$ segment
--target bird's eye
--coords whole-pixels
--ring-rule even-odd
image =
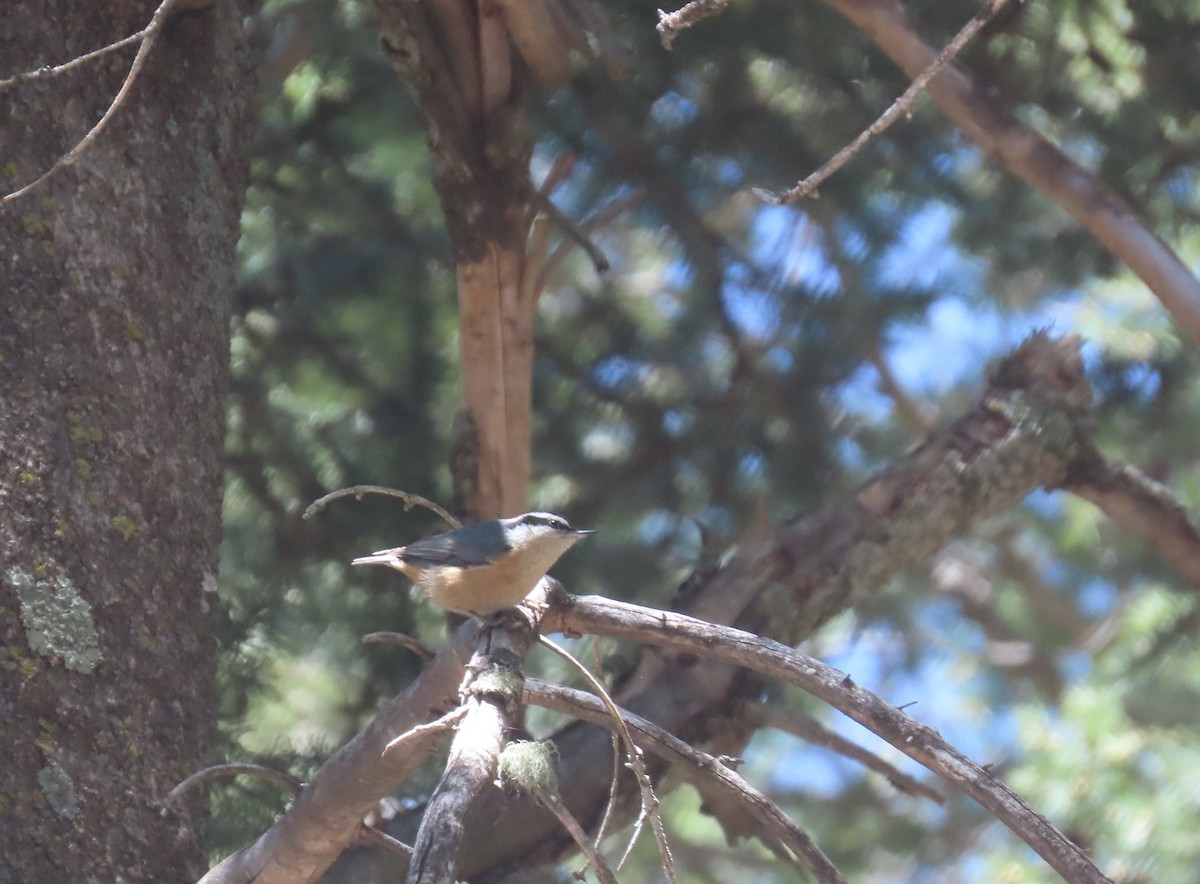
[[[557,531],[572,531],[569,525],[563,518],[550,514],[535,513],[537,514],[528,514],[521,520],[528,525],[543,525]]]

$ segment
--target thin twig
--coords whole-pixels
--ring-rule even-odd
[[[617,884],[617,879],[603,857],[589,839],[586,833],[567,807],[559,795],[545,789],[539,788],[531,791],[535,798],[553,813],[570,835],[595,871],[601,884]],[[584,880],[582,875],[576,875],[580,880]]]
[[[564,659],[581,673],[604,704],[616,725],[625,743],[630,767],[638,781],[642,802],[642,816],[649,819],[656,838],[664,873],[669,882],[675,882],[674,863],[658,809],[658,799],[645,768],[642,752],[635,742],[619,711],[604,685],[569,652],[539,633],[538,643]]]
[[[565,151],[557,156],[551,165],[545,177],[538,188],[538,192],[544,197],[549,198],[561,183],[567,178],[577,162],[579,156],[571,151]]]
[[[389,741],[382,751],[386,754],[393,751],[414,740],[422,739],[436,733],[452,730],[466,715],[468,710],[465,706],[459,706],[434,721],[415,726]]]
[[[622,721],[641,736],[649,751],[675,765],[697,786],[705,786],[733,799],[741,810],[763,827],[760,836],[764,842],[784,845],[805,863],[821,884],[831,884],[844,880],[833,864],[807,833],[793,822],[777,805],[747,782],[728,765],[682,740],[650,721],[626,709],[618,708]],[[613,729],[611,714],[595,697],[581,691],[527,677],[524,690],[525,701]]]
[[[0,94],[15,86],[45,78],[60,75],[90,61],[125,47],[144,38],[148,30],[148,26],[141,30],[106,46],[92,51],[57,66],[46,66],[9,77],[0,81]]]
[[[212,766],[192,774],[173,788],[164,799],[164,803],[169,804],[176,802],[189,790],[201,784],[206,784],[216,780],[231,778],[240,775],[249,775],[269,782],[284,789],[294,795],[298,794],[303,787],[301,782],[289,774],[260,765],[247,763],[229,763]]]
[[[902,115],[911,117],[911,107],[916,98],[936,75],[941,72],[992,17],[1006,4],[1009,0],[992,0],[968,22],[925,70],[921,72],[902,95],[873,123],[848,145],[843,148],[815,172],[788,191],[775,193],[756,187],[753,192],[767,203],[774,205],[790,204],[808,196],[816,196],[818,187],[841,168],[867,144],[890,127]]]
[[[405,859],[411,858],[414,850],[411,846],[395,838],[382,830],[372,826],[364,824],[357,834],[358,838],[376,844]]]
[[[363,636],[362,641],[365,644],[377,643],[382,644],[393,644],[403,647],[417,655],[424,663],[434,659],[435,652],[417,639],[406,634],[395,632],[373,632]]]
[[[728,0],[692,0],[683,7],[672,13],[668,13],[661,9],[658,10],[659,20],[657,27],[661,42],[665,50],[670,51],[674,40],[679,32],[721,12],[728,5]]]
[[[416,506],[423,506],[438,515],[454,529],[461,527],[461,523],[439,505],[421,496],[400,490],[378,485],[357,485],[351,487],[340,489],[323,496],[312,503],[303,513],[302,518],[307,520],[321,511],[331,502],[339,498],[352,495],[359,501],[365,494],[379,494],[401,498],[404,502],[405,512]]]
[[[595,842],[598,849],[606,834],[614,813],[619,790],[619,776],[621,761],[620,745],[621,739],[618,731],[614,728],[611,732],[612,765],[608,798],[595,837]],[[603,673],[599,651],[599,642],[592,642],[593,664],[597,671]]]
[[[790,710],[781,710],[773,704],[759,704],[756,714],[762,724],[796,736],[860,763],[867,768],[882,775],[898,790],[915,797],[923,797],[942,805],[946,801],[940,793],[902,772],[894,766],[863,747],[829,729],[812,717]]]
[[[636,207],[647,198],[642,190],[622,197],[617,198],[580,224],[578,229],[586,236],[607,224],[623,213]],[[559,243],[546,259],[538,272],[534,286],[534,298],[540,295],[554,272],[561,263],[577,245],[576,239],[568,238]]]
[[[600,248],[591,240],[586,232],[570,218],[547,196],[539,190],[532,190],[533,198],[539,209],[547,214],[555,223],[561,227],[568,237],[583,248],[590,258],[597,273],[601,275],[607,272],[610,266],[609,261]]]
[[[78,158],[99,136],[127,97],[135,81],[147,62],[151,51],[167,21],[172,8],[181,0],[163,0],[154,13],[149,23],[143,32],[142,41],[123,83],[102,117],[72,149],[53,163],[49,169],[24,186],[0,199],[0,206],[22,196],[50,177],[63,167],[74,163]]]

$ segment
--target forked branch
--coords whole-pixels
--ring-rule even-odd
[[[858,685],[847,675],[781,643],[731,627],[721,626],[682,615],[596,597],[581,597],[551,608],[542,626],[571,633],[597,634],[654,645],[746,668],[796,686],[838,709],[984,806],[1046,860],[1049,865],[1069,882],[1109,882],[1084,852],[993,775],[950,746],[937,733]]]

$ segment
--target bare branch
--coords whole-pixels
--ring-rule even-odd
[[[460,706],[432,722],[417,725],[400,735],[390,740],[384,748],[385,753],[396,752],[417,742],[428,736],[435,736],[452,730],[462,722],[468,715],[468,709],[464,706]]]
[[[248,775],[264,780],[282,788],[292,795],[299,793],[303,786],[301,782],[287,773],[260,765],[248,763],[229,763],[208,767],[189,776],[173,788],[164,799],[164,803],[169,804],[176,802],[189,790],[201,784],[208,784],[216,780],[230,778],[240,775]]]
[[[558,187],[570,174],[578,160],[578,155],[571,151],[564,151],[555,157],[538,189],[543,197],[550,198]]]
[[[47,66],[15,75],[0,81],[0,94],[13,87],[41,79],[60,75],[86,63],[141,40],[147,35],[148,27],[111,44],[84,54],[60,65],[51,67]]]
[[[363,825],[357,835],[359,839],[376,844],[406,860],[410,859],[413,853],[413,847],[370,825]]]
[[[155,44],[173,9],[188,0],[162,0],[142,34],[142,42],[121,87],[100,119],[73,148],[54,162],[49,169],[24,186],[0,198],[0,205],[16,200],[49,178],[60,169],[75,162],[83,152],[99,137],[128,95],[134,83],[144,67]]]
[[[424,663],[433,659],[435,655],[434,651],[417,639],[402,633],[394,632],[374,632],[363,636],[362,643],[367,644],[375,643],[382,644],[394,644],[406,648],[418,656]]]
[[[755,620],[755,628],[790,643],[808,636],[812,630],[870,593],[877,592],[891,575],[923,562],[982,518],[1010,509],[1038,486],[1060,483],[1082,448],[1091,397],[1079,352],[1078,337],[1057,338],[1038,333],[1028,339],[1001,362],[976,407],[851,493],[781,527],[771,536],[745,537],[687,606],[691,614],[713,622],[732,623],[769,585],[789,589]]]
[[[347,496],[354,496],[357,501],[367,494],[379,494],[403,499],[405,512],[416,506],[422,506],[438,515],[454,529],[461,527],[461,523],[439,505],[421,496],[400,490],[378,485],[357,485],[337,490],[325,495],[313,502],[303,513],[302,518],[306,520],[319,513],[332,501]]]
[[[756,188],[754,193],[769,204],[776,205],[789,204],[809,196],[816,197],[818,187],[841,168],[870,142],[889,128],[902,116],[911,117],[912,105],[919,94],[924,91],[930,80],[951,62],[989,20],[998,13],[1009,0],[989,0],[988,4],[973,17],[938,55],[912,82],[908,88],[881,116],[849,144],[845,146],[815,172],[788,191],[776,193]]]
[[[693,747],[646,719],[624,709],[618,712],[625,726],[637,732],[648,750],[674,764],[689,778],[728,795],[763,828],[759,835],[770,845],[777,843],[785,845],[810,868],[820,882],[840,882],[844,879],[812,839],[777,806],[734,771],[712,756]],[[528,702],[568,714],[590,722],[612,728],[611,712],[599,700],[584,692],[531,678],[526,680],[525,695]]]
[[[946,66],[928,85],[928,92],[943,113],[983,149],[998,158],[1008,170],[1058,204],[1144,282],[1193,341],[1200,342],[1200,283],[1172,249],[1141,221],[1135,209],[1095,175],[1066,156],[1046,139],[990,100],[988,90],[955,64]],[[938,53],[913,29],[901,0],[824,0],[866,34],[910,76],[914,77],[932,64]]]
[[[671,51],[674,40],[679,32],[721,12],[728,5],[728,0],[691,0],[685,6],[672,13],[668,13],[661,9],[658,10],[659,20],[657,28],[664,49]]]
[[[909,776],[871,752],[831,730],[810,716],[793,710],[782,709],[772,704],[759,704],[755,716],[763,725],[783,731],[825,748],[858,762],[867,768],[881,774],[898,790],[915,797],[923,797],[940,804],[944,803],[944,798],[940,793]]]
[[[1154,481],[1131,465],[1121,464],[1096,453],[1075,466],[1060,487],[1093,503],[1122,528],[1136,535],[1149,545],[1159,550],[1195,590],[1200,590],[1200,534],[1185,507],[1168,488]]]
[[[591,216],[578,226],[579,233],[585,238],[624,213],[635,208],[645,200],[646,194],[640,190],[614,200]],[[563,241],[552,251],[536,274],[536,280],[533,289],[535,299],[543,291],[550,278],[561,263],[570,253],[579,242],[574,238],[568,238]]]
[[[675,882],[674,865],[669,846],[658,810],[658,800],[643,761],[640,750],[628,730],[620,713],[605,687],[594,675],[567,651],[543,636],[538,636],[539,643],[572,665],[588,682],[606,707],[627,748],[628,765],[637,778],[642,802],[641,815],[651,822],[662,862],[662,868],[669,882]]]
[[[698,578],[686,604],[689,613],[714,622],[740,622],[790,645],[806,638],[815,628],[868,595],[880,592],[893,574],[917,566],[986,517],[1009,510],[1037,486],[1061,483],[1087,436],[1090,395],[1075,337],[1032,336],[1001,363],[976,406],[855,491],[804,516],[772,529],[767,526],[744,532],[733,547]],[[716,663],[649,652],[624,680],[618,702],[669,730],[695,736],[694,742],[719,742],[722,752],[744,745],[754,731],[750,722],[716,715],[758,689],[757,676]],[[489,793],[478,818],[487,821],[489,838],[473,839],[463,856],[461,870],[467,878],[499,864],[519,862],[532,852],[573,849],[550,816],[519,812],[513,802]],[[587,765],[609,749],[610,737],[588,728],[571,728],[559,735],[561,789],[576,815],[585,820],[601,814],[607,781]],[[623,789],[620,817],[627,821],[631,811],[630,790]]]
[[[454,706],[463,671],[481,626],[471,619],[458,629],[417,681],[386,704],[372,722],[326,762],[281,818],[251,845],[225,859],[202,879],[205,884],[288,884],[298,879],[315,880],[356,836],[366,815],[377,808],[379,800],[420,766],[436,746],[441,733],[427,733],[409,742],[404,751],[383,752],[396,735],[407,732],[429,720],[429,710]]]
[[[734,549],[698,581],[688,609],[718,623],[740,618],[763,632],[792,643],[867,594],[877,592],[894,572],[918,564],[985,516],[1009,509],[1037,485],[1062,483],[1086,438],[1090,396],[1075,339],[1034,335],[1002,363],[976,407],[850,495],[772,531],[765,528],[745,534]],[[733,745],[753,732],[750,723],[716,724],[710,710],[723,709],[754,686],[751,675],[725,665],[665,654],[647,654],[629,679],[619,702],[643,715],[654,715],[662,727]],[[332,844],[331,831],[351,839],[361,816],[375,805],[379,795],[358,795],[352,784],[364,782],[388,790],[394,783],[375,757],[362,751],[368,738],[361,734],[341,754],[343,763],[317,775],[331,814],[323,820],[308,788],[277,827],[291,834],[268,833],[240,864],[265,863],[278,853],[308,871],[325,866],[346,841]],[[471,840],[460,857],[460,872],[468,878],[497,863],[519,861],[537,846],[546,851],[567,849],[569,842],[548,814],[529,815],[514,799],[488,789],[476,817],[487,822],[489,838]],[[609,747],[609,735],[574,727],[555,741],[562,755],[562,793],[581,820],[602,813],[606,781],[586,773],[579,759],[594,759]],[[387,729],[387,739],[433,717],[426,710],[444,711],[456,695],[457,676],[441,695],[426,690],[429,677],[445,681],[444,650],[403,697],[411,697],[408,719]],[[375,744],[376,756],[388,740]]]
[[[533,792],[536,799],[550,810],[569,833],[596,873],[601,884],[617,884],[617,879],[603,857],[592,844],[587,835],[558,794],[542,789],[538,789]]]
[[[593,264],[597,274],[603,275],[608,271],[610,266],[607,258],[599,247],[593,242],[585,231],[555,205],[551,199],[540,191],[531,189],[531,197],[535,204],[551,218],[566,233],[568,237],[585,250]]]
[[[984,806],[1045,859],[1052,868],[1070,882],[1108,882],[1083,851],[999,780],[948,744],[933,730],[920,724],[875,695],[854,684],[850,677],[779,642],[729,627],[720,626],[672,612],[666,612],[597,597],[581,597],[550,608],[542,627],[566,632],[599,634],[666,647],[743,667],[794,685],[838,709]]]
[[[1107,882],[1085,853],[998,779],[951,746],[935,732],[854,683],[848,675],[772,639],[678,614],[606,599],[600,596],[589,596],[552,607],[543,626],[570,633],[590,633],[657,645],[741,666],[797,686],[834,707],[948,781],[988,809],[1069,882]]]

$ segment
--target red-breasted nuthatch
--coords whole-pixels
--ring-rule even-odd
[[[561,517],[550,513],[534,512],[513,517],[477,523],[417,541],[406,546],[384,550],[352,560],[352,564],[384,564],[401,571],[425,591],[434,602],[451,612],[484,616],[516,605],[526,597],[559,557],[576,542],[593,531],[574,529]]]

